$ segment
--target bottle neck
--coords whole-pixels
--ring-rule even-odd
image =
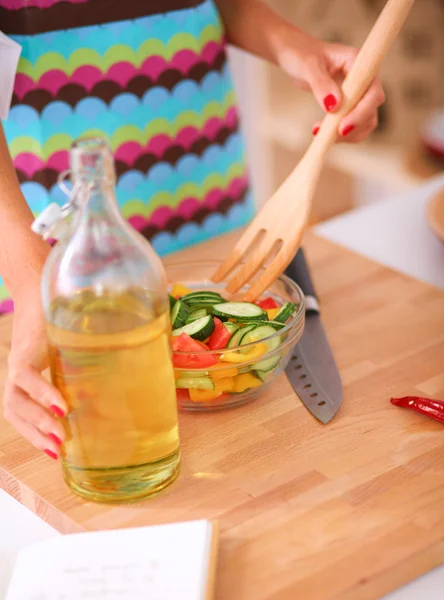
[[[74,259],[78,264],[78,272],[87,280],[113,264],[115,269],[117,264],[122,262],[128,244],[127,235],[128,225],[119,210],[114,190],[114,184],[102,179],[93,181],[82,181],[78,184],[74,199],[75,210],[72,215],[65,244],[69,250],[65,255],[70,259]]]
[[[80,213],[101,213],[105,215],[115,216],[119,213],[114,191],[115,179],[114,163],[111,149],[103,140],[92,138],[79,141],[73,145],[70,158],[71,172],[74,189],[75,204]]]
[[[78,179],[74,183],[75,192],[74,195],[74,203],[77,217],[74,221],[89,219],[103,219],[107,221],[117,222],[121,223],[123,219],[119,210],[115,194],[113,182],[103,179],[92,180]]]

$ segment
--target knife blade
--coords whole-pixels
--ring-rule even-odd
[[[327,424],[337,412],[342,402],[343,391],[341,377],[325,331],[321,319],[319,306],[303,250],[300,248],[293,260],[286,269],[285,274],[299,285],[304,293],[306,301],[306,317],[304,333],[297,345],[286,369],[286,374],[294,390],[307,409],[322,423]]]

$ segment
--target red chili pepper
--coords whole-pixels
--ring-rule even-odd
[[[391,403],[397,406],[410,409],[422,414],[430,417],[444,424],[444,402],[432,399],[412,396],[407,396],[400,398],[391,398]]]
[[[267,297],[263,299],[256,302],[257,305],[264,310],[273,309],[278,308],[278,305],[274,299],[270,297]]]

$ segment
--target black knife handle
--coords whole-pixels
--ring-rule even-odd
[[[309,268],[302,248],[299,249],[297,253],[286,269],[285,274],[299,285],[306,297],[311,297],[317,299],[317,298],[313,283],[311,279]]]

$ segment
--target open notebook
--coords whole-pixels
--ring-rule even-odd
[[[194,600],[209,600],[213,597],[218,541],[217,524],[202,520],[173,524],[108,531],[82,533],[60,536],[28,546],[19,552],[5,600]]]

